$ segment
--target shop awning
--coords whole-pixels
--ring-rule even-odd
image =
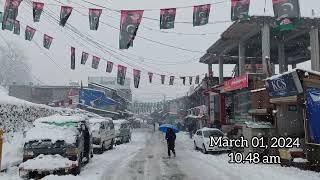
[[[298,98],[296,97],[298,96],[290,96],[286,97],[276,98],[270,99],[270,103],[275,104],[292,103],[296,103]]]

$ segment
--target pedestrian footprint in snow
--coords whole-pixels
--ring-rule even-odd
[[[176,157],[175,148],[175,143],[176,135],[173,130],[174,129],[168,128],[166,134],[165,139],[166,137],[168,149],[168,156],[170,159],[171,155],[171,151],[173,152],[174,156],[175,157]]]

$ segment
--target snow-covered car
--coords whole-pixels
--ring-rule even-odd
[[[97,152],[101,153],[108,149],[112,149],[115,141],[115,131],[113,122],[111,118],[90,118],[89,120],[92,132],[93,140],[93,148],[100,150]]]
[[[131,131],[130,122],[126,120],[122,119],[118,119],[120,120],[113,120],[114,125],[115,127],[115,131],[116,135],[115,142],[117,145],[120,144],[129,142],[131,139]]]
[[[198,130],[197,130],[194,136],[193,137],[194,143],[194,147],[196,150],[201,149],[203,153],[214,152],[224,151],[228,151],[231,149],[216,146],[212,147],[209,146],[210,142],[210,136],[214,137],[212,138],[217,138],[221,137],[225,139],[226,138],[224,134],[221,130],[214,128],[203,128]]]
[[[34,123],[34,127],[25,133],[25,141],[23,151],[23,162],[27,162],[34,159],[40,155],[55,155],[57,154],[74,162],[75,162],[69,172],[73,174],[79,174],[81,170],[81,167],[84,162],[88,162],[92,156],[92,137],[88,120],[87,116],[76,115],[70,116],[54,115],[52,116],[36,119]],[[30,175],[25,172],[21,175]]]

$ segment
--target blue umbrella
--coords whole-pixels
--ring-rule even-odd
[[[174,125],[168,124],[163,124],[159,126],[159,130],[165,133],[166,133],[169,128],[173,129],[174,133],[178,133],[179,132],[178,128]]]

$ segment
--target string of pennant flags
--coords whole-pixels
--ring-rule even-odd
[[[119,49],[127,49],[133,46],[134,40],[143,17],[144,10],[120,10]],[[282,23],[288,23],[291,19],[300,17],[299,0],[272,0],[275,17]],[[15,34],[20,35],[20,21],[17,20],[18,10],[20,4],[23,0],[6,0],[3,14],[2,15],[2,29],[11,31]],[[228,0],[231,1],[231,21],[237,21],[250,18],[248,14],[250,5],[250,0]],[[211,6],[213,4],[193,5],[193,26],[202,26],[208,24]],[[165,9],[160,9],[160,29],[173,29],[175,25],[176,9],[178,8],[167,8]],[[89,8],[89,26],[90,30],[98,30],[100,19],[103,9],[93,8]],[[60,11],[59,25],[64,27],[72,13],[74,7],[62,5]],[[32,1],[33,13],[33,22],[40,22],[45,3]],[[122,65],[118,65],[118,69],[117,78],[118,84],[124,85],[124,81],[126,76],[127,67]],[[37,30],[27,25],[25,29],[25,40],[31,41],[36,31]],[[54,38],[47,34],[43,34],[43,47],[49,50]],[[138,89],[141,75],[141,70],[133,69],[134,86]],[[71,46],[71,69],[75,70],[75,48]],[[92,56],[92,68],[98,69],[100,58],[96,56]],[[81,64],[86,64],[89,54],[82,51]],[[111,73],[114,65],[112,61],[107,61],[106,72]],[[174,85],[175,76],[169,76],[169,85]],[[153,73],[148,72],[149,82],[152,83]],[[198,74],[195,78],[195,84],[199,84],[200,78]],[[166,75],[160,75],[162,84],[164,84]],[[186,84],[186,76],[179,77],[181,78],[184,85]],[[192,84],[192,78],[195,76],[189,76],[189,83]]]

